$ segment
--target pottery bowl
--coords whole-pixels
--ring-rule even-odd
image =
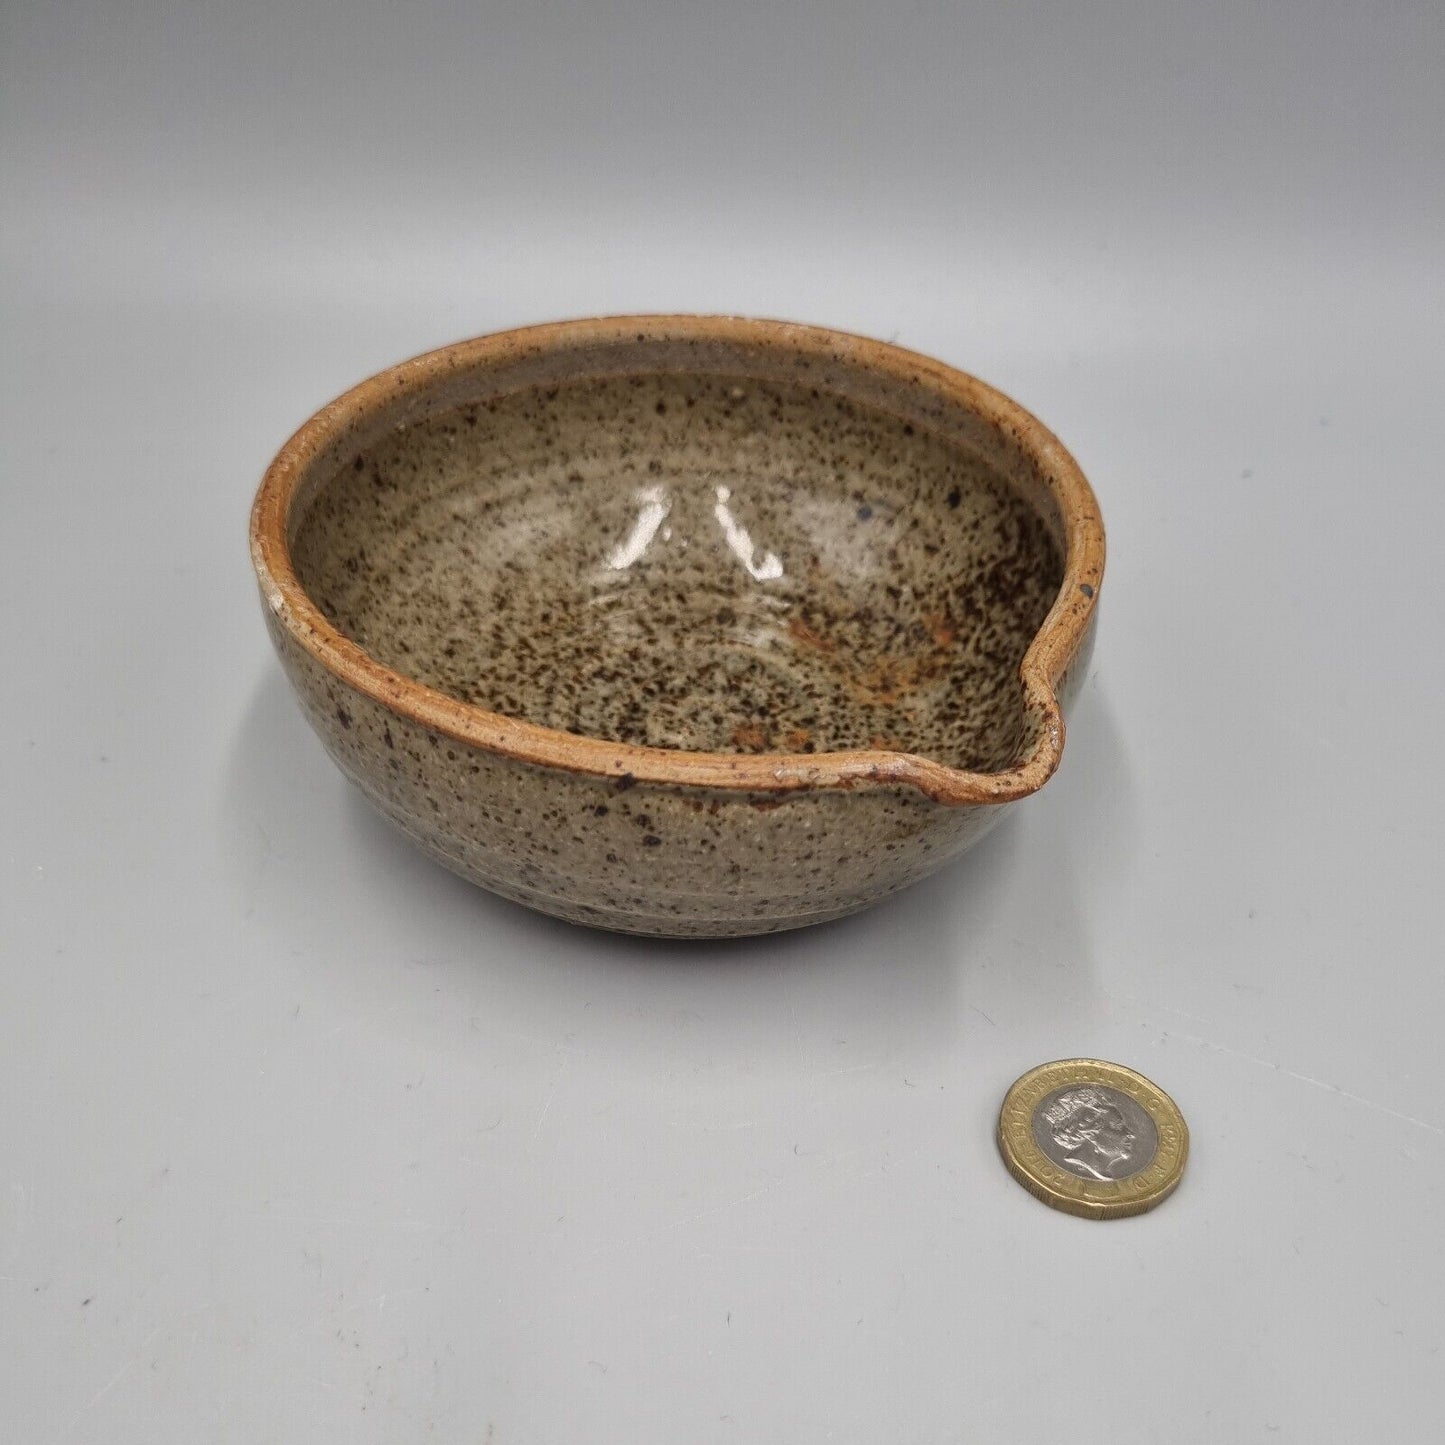
[[[1091,488],[1059,441],[1017,405],[978,380],[893,346],[816,328],[731,318],[637,317],[562,323],[484,337],[422,356],[364,382],[307,421],[267,470],[252,512],[251,547],[271,637],[308,718],[335,762],[385,815],[441,863],[494,892],[572,921],[643,934],[714,936],[767,932],[831,919],[878,900],[946,863],[1054,773],[1064,743],[1063,709],[1088,660],[1104,557],[1103,529]]]

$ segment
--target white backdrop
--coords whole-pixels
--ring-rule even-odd
[[[1043,1442],[1088,1432],[1116,1442],[1439,1440],[1445,1427],[1442,841],[1439,420],[1445,13],[1436,5],[544,5],[128,4],[11,3],[0,17],[0,481],[5,539],[0,595],[0,1434],[18,1441]],[[312,741],[268,652],[244,547],[250,494],[273,450],[317,404],[383,364],[461,336],[564,315],[676,309],[779,315],[890,337],[978,373],[1034,409],[1076,453],[1100,495],[1112,547],[1097,656],[1057,779],[959,865],[885,907],[831,928],[733,946],[644,944],[556,925],[476,892],[421,858],[366,810]],[[991,1139],[1002,1091],[1036,1061],[1092,1052],[1150,1073],[1187,1111],[1195,1153],[1182,1191],[1152,1216],[1100,1226],[1044,1210],[1005,1175]]]

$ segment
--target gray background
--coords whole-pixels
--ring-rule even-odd
[[[1445,14],[1439,5],[641,5],[11,4],[0,21],[4,564],[0,564],[0,1424],[7,1441],[1049,1441],[1081,1431],[1117,1441],[1436,1441],[1445,1425],[1441,914],[1440,331]],[[312,741],[267,650],[243,543],[249,497],[274,448],[322,400],[405,354],[512,323],[637,308],[776,314],[890,337],[979,373],[1032,407],[1075,451],[1100,493],[1112,543],[1098,654],[1057,779],[959,865],[886,906],[831,928],[734,946],[641,945],[544,921],[456,882],[373,819]],[[1102,1227],[1046,1211],[1007,1178],[991,1140],[1001,1093],[1029,1065],[1077,1052],[1134,1064],[1176,1095],[1194,1128],[1191,1174],[1159,1213]]]

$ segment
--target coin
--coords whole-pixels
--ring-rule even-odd
[[[1139,1214],[1157,1206],[1178,1187],[1188,1156],[1188,1129],[1175,1101],[1144,1076],[1119,1064],[1087,1058],[1048,1062],[1025,1073],[1007,1092],[998,1122],[998,1144],[1005,1163],[1016,1180],[1046,1204],[1081,1217],[1105,1219]]]

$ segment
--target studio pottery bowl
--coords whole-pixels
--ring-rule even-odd
[[[1087,662],[1104,559],[1103,529],[1092,490],[1062,445],[1028,413],[983,383],[919,355],[845,334],[775,322],[679,316],[588,320],[491,335],[412,359],[356,387],[305,423],[268,469],[252,511],[251,546],[272,639],[309,720],[339,767],[391,821],[448,867],[498,894],[573,921],[634,933],[710,936],[758,933],[828,920],[876,901],[945,864],[1054,773],[1064,745],[1063,709]]]

